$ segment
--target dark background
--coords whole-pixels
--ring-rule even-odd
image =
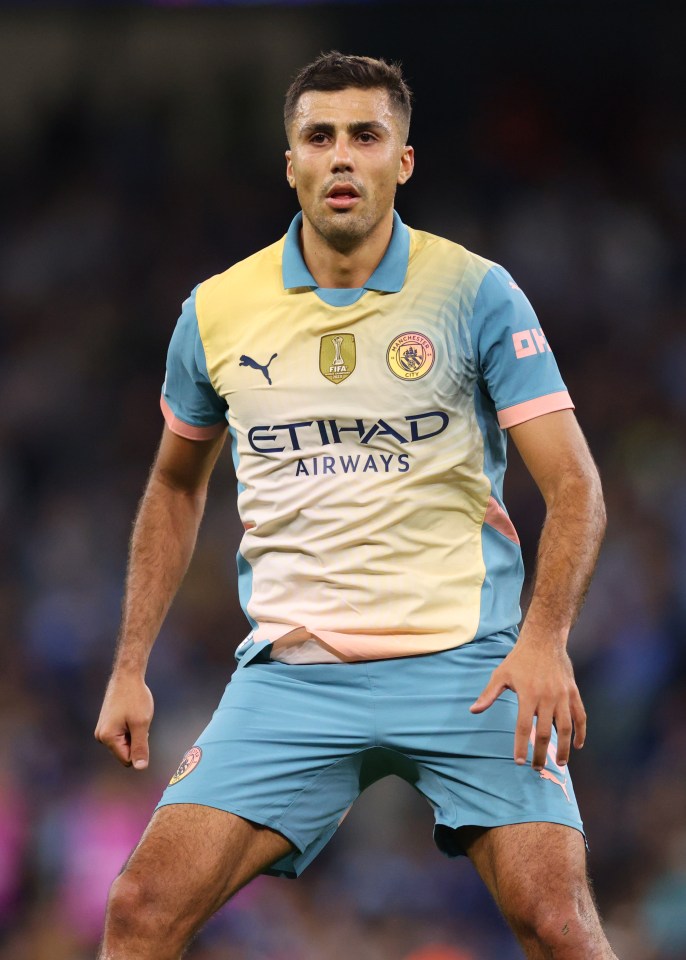
[[[611,939],[621,960],[675,960],[686,957],[686,274],[685,14],[683,4],[511,3],[305,5],[172,10],[98,4],[96,9],[0,8],[0,725],[0,956],[5,960],[86,960],[94,955],[107,887],[131,849],[179,758],[201,730],[232,669],[232,651],[247,630],[236,600],[233,558],[240,534],[228,455],[215,476],[196,558],[153,655],[149,678],[157,703],[149,772],[121,769],[92,737],[116,636],[128,532],[161,429],[158,401],[167,344],[182,301],[196,283],[279,237],[297,208],[284,180],[282,96],[294,72],[324,48],[401,59],[417,98],[411,140],[418,156],[415,177],[398,195],[398,209],[409,225],[442,234],[506,266],[529,295],[555,351],[603,477],[609,510],[608,536],[586,607],[569,643],[590,721],[587,745],[571,764],[591,847],[590,868]],[[508,960],[521,956],[466,862],[448,862],[433,849],[429,807],[402,782],[389,779],[364,796],[328,849],[297,883],[261,878],[210,924],[189,955],[196,960]],[[543,514],[540,497],[514,457],[504,492],[530,567]]]

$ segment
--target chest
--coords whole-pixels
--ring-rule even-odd
[[[384,295],[369,291],[354,305],[334,308],[321,301],[314,292],[286,295],[271,303],[266,302],[219,319],[206,346],[208,366],[214,387],[227,402],[233,419],[238,425],[274,422],[288,414],[289,422],[345,419],[354,422],[402,421],[436,411],[450,412],[460,405],[473,389],[474,374],[469,347],[461,333],[459,316],[447,303],[419,303],[416,298]]]

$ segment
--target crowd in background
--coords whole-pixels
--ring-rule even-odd
[[[282,235],[296,207],[283,179],[279,100],[292,72],[324,47],[361,51],[348,20],[362,14],[349,7],[338,34],[321,21],[281,18],[279,50],[247,71],[220,57],[223,20],[210,29],[192,17],[182,25],[191,71],[179,36],[135,52],[144,23],[114,21],[103,72],[97,66],[103,27],[80,23],[78,63],[54,53],[76,27],[54,21],[53,47],[36,32],[38,91],[23,88],[28,117],[0,93],[0,199],[4,211],[0,234],[0,940],[1,960],[87,960],[95,955],[107,888],[135,844],[167,780],[209,716],[233,668],[232,651],[248,630],[236,597],[233,557],[240,537],[230,456],[224,455],[213,481],[196,557],[152,657],[149,679],[156,701],[151,768],[142,774],[121,768],[92,737],[116,637],[129,530],[161,429],[158,401],[166,348],[181,303],[196,283]],[[486,60],[466,51],[457,89],[447,88],[423,29],[406,46],[377,30],[361,52],[402,57],[417,92],[416,175],[398,196],[398,210],[409,225],[448,237],[507,267],[532,301],[557,358],[603,478],[610,524],[595,579],[570,645],[590,721],[587,746],[573,757],[571,768],[587,831],[594,890],[620,960],[676,960],[686,957],[686,123],[670,68],[645,70],[656,56],[654,34],[629,34],[605,70],[599,57],[545,54],[545,83],[535,57]],[[216,916],[191,949],[192,960],[513,960],[521,955],[468,862],[443,859],[431,842],[431,811],[412,789],[392,778],[365,794],[328,848],[297,882],[259,878]],[[515,455],[504,493],[531,571],[544,510],[539,494]],[[257,44],[255,20],[236,18],[226,45]],[[35,27],[15,25],[24,45]]]

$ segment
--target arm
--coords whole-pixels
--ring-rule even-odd
[[[517,692],[519,705],[514,754],[517,763],[526,763],[528,742],[534,716],[538,719],[532,766],[543,769],[553,722],[558,734],[557,761],[561,766],[568,761],[573,724],[575,747],[581,748],[585,739],[586,717],[566,647],[569,632],[581,608],[594,569],[605,528],[605,510],[598,473],[578,424],[571,411],[565,410],[535,418],[511,428],[510,433],[546,503],[546,518],[540,538],[533,596],[516,645],[493,674],[489,683],[470,709],[476,713],[486,710],[506,688]]]
[[[163,621],[190,562],[205,504],[208,481],[226,435],[210,440],[189,440],[174,434],[165,426],[160,445],[136,519],[131,540],[122,621],[111,675],[95,732],[96,739],[105,744],[124,765],[142,769],[148,766],[147,736],[153,713],[153,699],[144,679],[149,655]]]

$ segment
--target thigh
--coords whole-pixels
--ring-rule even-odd
[[[459,840],[485,883],[499,904],[505,908],[519,898],[543,898],[548,889],[560,890],[570,885],[586,885],[586,849],[583,836],[580,832],[557,823],[535,823],[519,823],[487,830],[476,827],[465,827],[458,831]]]
[[[544,822],[532,822],[489,829],[465,828],[461,831],[461,841],[530,960],[543,960],[552,957],[564,960],[617,960],[603,932],[587,876],[585,843],[580,832],[562,825]]]
[[[576,917],[586,921],[595,915],[595,908],[587,877],[585,841],[580,832],[567,826],[545,822],[532,822],[487,829],[465,827],[459,831],[459,840],[505,916],[515,928],[540,926],[540,917],[559,917],[562,926]]]
[[[221,810],[192,804],[165,806],[156,812],[119,878],[125,885],[137,891],[141,908],[150,907],[168,923],[193,932],[233,894],[272,863],[293,850],[291,842],[276,832]]]
[[[364,665],[331,664],[290,666],[278,663],[254,663],[237,669],[212,719],[192,748],[186,753],[157,807],[185,804],[207,805],[269,828],[290,839],[297,851],[277,862],[269,872],[278,875],[298,876],[334,833],[342,817],[359,794],[364,753],[374,735],[374,710],[369,698],[369,683]]]

